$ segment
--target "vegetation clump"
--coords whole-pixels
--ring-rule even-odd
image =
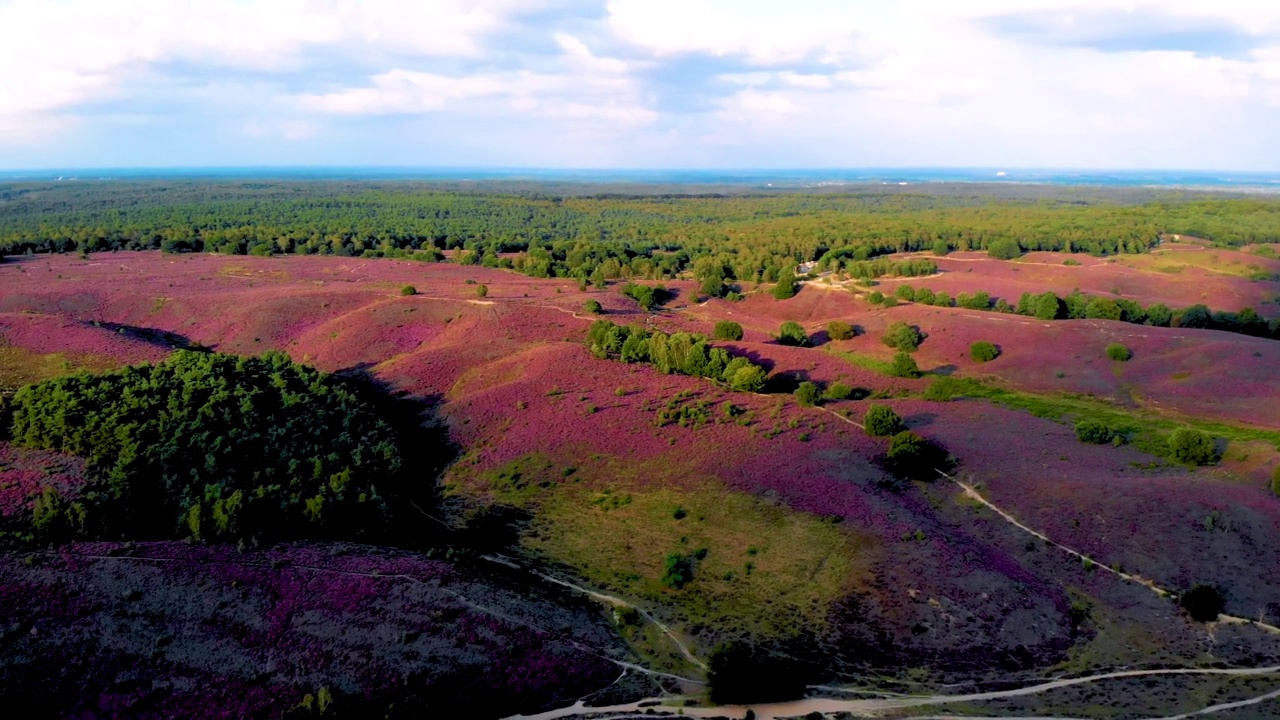
[[[895,355],[888,369],[888,374],[893,377],[907,378],[911,379],[920,377],[921,373],[917,363],[910,355],[905,352],[898,352]]]
[[[932,480],[939,470],[949,465],[946,451],[938,445],[908,430],[904,430],[892,436],[886,458],[887,468],[900,479],[923,480]]]
[[[970,346],[970,356],[977,362],[988,362],[993,360],[1000,356],[1001,352],[998,346],[988,341],[977,341]]]
[[[400,290],[400,296],[415,296],[418,292],[415,286],[411,285],[403,285]]]
[[[894,435],[906,429],[901,417],[890,407],[876,404],[871,406],[864,415],[863,424],[867,434],[874,437],[885,437]]]
[[[658,331],[650,331],[638,326],[622,326],[601,318],[591,325],[586,341],[588,346],[597,357],[618,359],[628,363],[648,363],[664,374],[683,374],[726,382],[737,391],[759,392],[764,386],[768,371],[744,357],[733,357],[723,348],[711,346],[704,336],[680,332],[669,334]]]
[[[262,536],[363,535],[384,525],[388,511],[386,496],[402,462],[393,430],[366,400],[337,378],[295,363],[278,351],[250,358],[181,350],[162,364],[131,367],[99,375],[79,374],[21,388],[11,399],[12,437],[16,444],[66,452],[86,458],[95,482],[84,502],[66,503],[52,491],[37,507],[34,519],[40,530],[60,530],[73,535],[129,534],[145,537],[189,536],[200,539],[248,539]]]
[[[664,288],[634,283],[628,283],[621,288],[620,292],[636,301],[643,310],[651,310],[667,300],[667,293]]]
[[[1280,497],[1280,466],[1277,466],[1273,471],[1271,478],[1270,488],[1273,494]]]
[[[789,266],[782,270],[772,291],[773,297],[778,300],[785,300],[794,297],[798,291],[798,283],[796,279],[792,268]]]
[[[1093,444],[1103,444],[1112,443],[1117,436],[1116,432],[1112,428],[1100,421],[1089,419],[1081,419],[1076,422],[1074,427],[1077,438],[1083,442]]]
[[[1225,602],[1221,592],[1215,586],[1204,584],[1197,584],[1179,597],[1179,604],[1194,621],[1205,623],[1215,621],[1224,609]]]
[[[1218,452],[1213,438],[1204,432],[1188,427],[1182,427],[1175,430],[1168,439],[1170,455],[1176,461],[1190,465],[1199,466],[1210,465],[1216,463],[1218,459]]]
[[[886,328],[882,341],[888,346],[904,352],[914,352],[925,338],[924,334],[918,328],[896,320]]]
[[[846,384],[839,382],[835,382],[826,388],[823,392],[822,396],[824,400],[840,401],[853,397],[854,392],[854,388]]]
[[[787,321],[782,324],[777,338],[778,344],[803,347],[809,345],[809,340],[808,335],[801,325],[793,321]]]
[[[856,334],[855,329],[850,323],[840,320],[833,320],[828,323],[826,329],[829,340],[836,341],[848,340],[853,338]]]
[[[1132,351],[1124,345],[1119,343],[1110,343],[1106,349],[1106,354],[1111,360],[1119,362],[1126,362],[1132,358]]]
[[[803,406],[810,407],[815,405],[821,400],[822,394],[821,390],[818,385],[810,381],[804,381],[799,384],[794,392],[794,396],[799,404]]]
[[[594,299],[589,299],[584,303],[583,310],[586,314],[598,315],[603,313],[603,308],[600,302]]]
[[[743,327],[739,323],[731,321],[720,321],[714,326],[713,337],[718,340],[739,341],[743,339],[744,335]]]

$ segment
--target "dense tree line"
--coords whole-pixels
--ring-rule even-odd
[[[88,491],[75,498],[64,498],[48,487],[36,501],[34,519],[38,534],[51,537],[114,536],[242,540],[262,537],[363,536],[380,533],[387,522],[388,499],[403,461],[394,430],[346,381],[293,362],[281,352],[249,358],[182,350],[161,364],[137,366],[100,374],[76,374],[19,389],[6,403],[13,443],[66,452],[86,458],[93,481]]]
[[[132,249],[260,254],[298,253],[439,260],[446,251],[458,262],[507,267],[536,277],[562,277],[600,284],[613,279],[665,279],[693,270],[709,295],[723,293],[735,281],[774,282],[797,263],[815,261],[823,268],[852,273],[878,272],[875,257],[909,251],[987,250],[1001,256],[1037,249],[1105,254],[1143,252],[1171,233],[1199,236],[1229,245],[1280,239],[1280,203],[1268,198],[1246,199],[1164,195],[1135,204],[1090,194],[1056,197],[886,193],[707,196],[547,196],[534,193],[445,191],[443,186],[419,183],[274,182],[270,183],[181,181],[0,186],[0,255],[33,252],[91,252]],[[925,261],[892,267],[903,274],[920,273]]]
[[[895,289],[894,298],[924,304],[945,307],[955,306],[978,310],[1014,313],[1043,320],[1068,319],[1092,319],[1115,320],[1141,325],[1220,330],[1280,340],[1280,317],[1268,321],[1251,308],[1244,308],[1238,312],[1214,311],[1201,303],[1176,310],[1160,303],[1144,306],[1134,300],[1096,296],[1076,291],[1062,298],[1050,291],[1038,294],[1023,293],[1015,305],[1003,298],[993,300],[988,292],[960,293],[954,300],[949,294],[904,284]],[[882,293],[878,299],[883,304],[886,299]]]

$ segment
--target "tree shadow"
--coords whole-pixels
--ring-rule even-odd
[[[732,355],[744,357],[753,363],[762,367],[767,372],[772,372],[776,365],[774,361],[762,356],[756,351],[753,350],[742,353],[734,353]]]
[[[929,371],[929,374],[944,376],[951,376],[959,369],[957,365],[951,364],[940,366]]]
[[[801,383],[809,380],[808,372],[801,370],[793,370],[776,374],[767,379],[763,392],[767,394],[793,394]]]
[[[177,349],[201,352],[211,352],[210,348],[195,342],[183,335],[176,333],[159,329],[108,322],[96,321],[91,321],[87,323],[102,329],[108,330],[145,343],[169,349]]]
[[[827,330],[821,330],[808,336],[809,345],[813,347],[818,347],[826,344],[832,341]]]
[[[393,519],[390,534],[399,542],[412,547],[425,544],[433,537],[446,530],[442,521],[430,514],[439,503],[439,477],[458,456],[458,450],[449,437],[448,428],[437,412],[444,399],[439,395],[415,395],[397,388],[372,372],[373,363],[362,363],[333,373],[344,385],[372,407],[380,419],[390,425],[398,440],[402,464],[396,477],[387,479],[391,487],[382,493],[392,500]]]
[[[905,425],[910,429],[915,429],[921,427],[926,427],[932,424],[937,418],[936,414],[928,412],[921,412],[903,418]]]

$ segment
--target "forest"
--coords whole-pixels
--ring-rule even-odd
[[[710,289],[732,281],[773,282],[789,267],[806,262],[859,277],[928,274],[929,265],[875,262],[888,254],[919,251],[984,250],[1002,259],[1035,249],[1106,255],[1147,251],[1169,234],[1192,235],[1229,247],[1280,238],[1280,201],[1262,197],[1210,195],[1171,191],[1111,196],[1068,192],[998,192],[985,188],[895,192],[869,188],[857,192],[681,195],[552,194],[515,185],[471,189],[421,183],[192,182],[118,182],[0,186],[0,256],[47,252],[94,252],[134,249],[235,254],[311,254],[441,260],[449,253],[459,262],[509,268],[534,277],[565,277],[600,285],[611,279],[668,279],[690,269]]]

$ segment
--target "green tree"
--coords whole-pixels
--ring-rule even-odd
[[[882,341],[886,345],[904,352],[915,352],[925,337],[919,328],[898,321],[890,324],[886,329]]]
[[[874,437],[885,437],[894,435],[905,429],[902,419],[892,408],[883,405],[873,404],[868,409],[863,418],[864,429],[867,434]]]
[[[803,327],[794,321],[786,321],[781,326],[777,340],[779,344],[795,346],[805,346],[809,344],[808,336]]]
[[[1121,320],[1122,310],[1116,302],[1106,298],[1093,298],[1087,304],[1085,308],[1085,317],[1091,319]]]
[[[584,304],[583,310],[587,314],[594,315],[598,315],[603,313],[602,305],[596,299],[588,299]]]
[[[738,322],[726,321],[717,321],[713,333],[714,338],[718,340],[739,341],[743,339],[744,335],[743,327]]]
[[[821,391],[818,385],[809,381],[804,381],[799,384],[794,392],[794,396],[800,405],[808,407],[816,405],[821,398]]]
[[[835,401],[846,400],[853,396],[854,390],[851,386],[840,382],[835,382],[826,388],[823,393],[823,399]],[[1280,467],[1276,475],[1280,476]]]
[[[916,300],[916,293],[914,288],[910,285],[906,284],[902,284],[895,289],[894,296],[901,300],[910,302]]]
[[[1218,459],[1218,452],[1213,438],[1204,432],[1188,427],[1181,427],[1174,431],[1169,438],[1170,456],[1177,461],[1191,465],[1201,466],[1216,463]]]
[[[1011,260],[1021,256],[1023,251],[1018,242],[1010,238],[1002,238],[994,241],[988,245],[988,253],[991,257],[1003,260]]]
[[[949,243],[945,240],[939,239],[934,242],[932,249],[933,254],[937,256],[947,256],[951,250]]]
[[[767,376],[764,368],[751,362],[745,358],[738,357],[731,360],[724,372],[723,379],[735,390],[746,392],[760,392],[764,388]]]
[[[481,284],[477,286],[475,291],[478,298],[485,298],[488,294],[488,290],[487,285]]]
[[[894,377],[907,378],[918,378],[921,374],[918,366],[915,360],[908,353],[899,351],[901,352],[896,353],[891,363],[889,370],[889,374]]]
[[[774,287],[772,293],[775,299],[779,300],[783,300],[791,298],[795,296],[798,290],[798,284],[792,268],[788,266],[782,270]]]
[[[1065,317],[1065,306],[1061,299],[1052,292],[1046,292],[1037,297],[1034,304],[1034,316],[1040,320],[1053,320]]]
[[[970,350],[971,357],[978,362],[988,362],[997,358],[1001,353],[999,347],[992,343],[987,341],[977,341],[971,345]]]
[[[828,338],[833,341],[839,341],[851,339],[855,336],[855,329],[850,323],[840,320],[832,320],[827,325],[827,330]]]
[[[1167,327],[1171,325],[1173,318],[1173,312],[1168,306],[1161,304],[1154,304],[1146,308],[1144,324],[1159,327]]]
[[[935,478],[938,470],[944,470],[948,464],[946,451],[936,444],[908,430],[904,430],[892,436],[886,458],[888,467],[893,474],[901,479],[930,480]]]
[[[405,296],[412,296],[417,294],[416,288],[412,285],[406,285],[401,287],[400,291],[400,295]]]

